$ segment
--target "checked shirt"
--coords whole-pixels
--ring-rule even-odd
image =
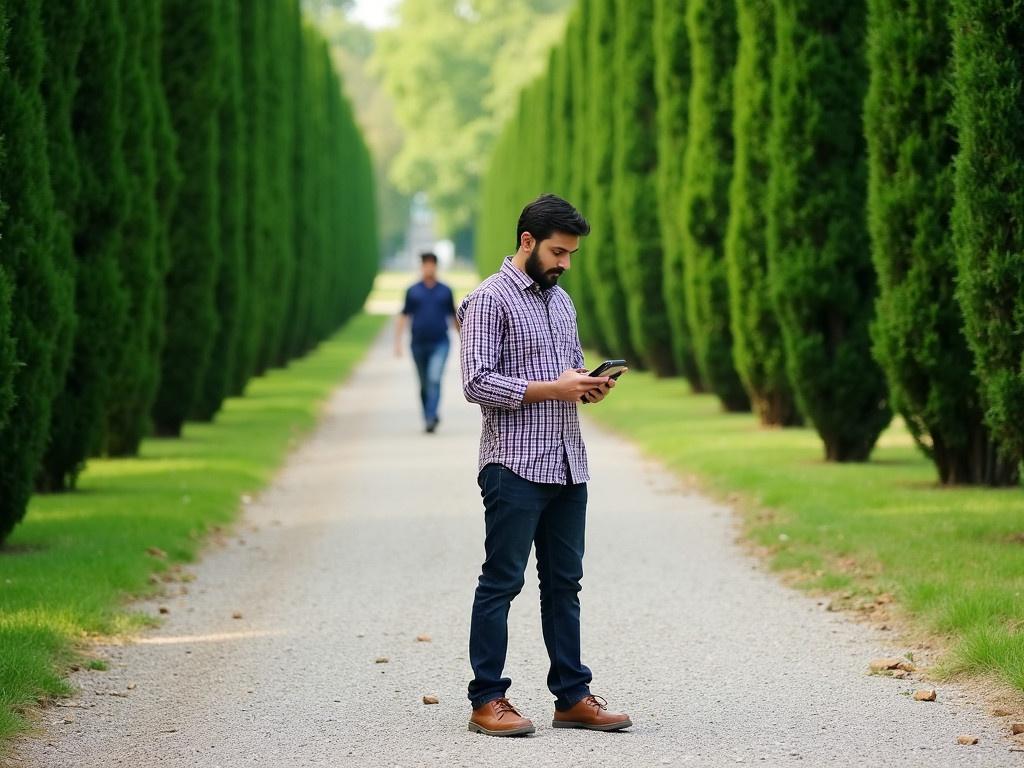
[[[543,292],[531,278],[513,265],[509,256],[497,273],[488,278],[460,304],[462,384],[466,400],[480,405],[482,417],[479,469],[496,462],[531,482],[566,484],[586,482],[589,478],[586,452],[581,433],[576,402],[552,401],[522,404],[528,382],[555,380],[567,369],[583,367],[583,355],[577,331],[575,310],[569,295],[558,285]]]

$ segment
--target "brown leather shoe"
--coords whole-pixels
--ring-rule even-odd
[[[468,730],[491,736],[517,736],[535,733],[535,728],[531,720],[523,717],[506,698],[500,698],[484,704],[474,710],[468,725]]]
[[[553,728],[578,728],[602,731],[616,731],[632,726],[632,722],[627,714],[611,713],[607,711],[607,701],[600,696],[588,695],[568,710],[562,711],[556,710],[552,724]]]

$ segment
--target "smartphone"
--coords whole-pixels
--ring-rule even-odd
[[[625,360],[606,360],[587,375],[595,377],[609,376],[616,379],[626,370],[627,364]]]
[[[627,364],[625,360],[606,360],[587,375],[594,377],[599,377],[608,376],[617,380],[620,375],[627,369]],[[582,395],[580,399],[585,403],[590,403],[586,395]]]

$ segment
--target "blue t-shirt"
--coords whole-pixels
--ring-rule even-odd
[[[445,284],[437,282],[431,288],[421,281],[408,288],[402,313],[412,318],[412,344],[438,343],[447,339],[448,333],[448,318],[455,315],[454,299],[451,289]]]

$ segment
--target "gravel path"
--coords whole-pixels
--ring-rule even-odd
[[[996,721],[951,685],[939,685],[939,703],[912,702],[913,682],[865,675],[868,659],[902,650],[885,646],[886,635],[857,625],[777,583],[738,549],[730,512],[682,488],[671,475],[610,434],[584,424],[592,461],[591,502],[583,599],[585,661],[595,672],[594,690],[632,714],[636,727],[619,735],[553,730],[534,578],[513,605],[508,670],[515,683],[509,695],[539,727],[535,737],[496,740],[467,732],[468,613],[482,551],[482,510],[475,478],[478,411],[460,398],[455,357],[449,363],[442,428],[433,437],[420,433],[410,360],[391,357],[387,331],[352,378],[334,394],[319,430],[295,452],[272,488],[252,503],[234,532],[210,546],[185,594],[141,605],[142,610],[170,609],[162,626],[130,644],[101,648],[110,670],[75,673],[81,696],[42,712],[42,734],[19,745],[17,766],[529,766],[716,766],[739,763],[865,766],[1024,766]],[[957,746],[955,739],[966,732],[981,738],[978,747]],[[424,694],[438,695],[440,705],[423,705]]]

